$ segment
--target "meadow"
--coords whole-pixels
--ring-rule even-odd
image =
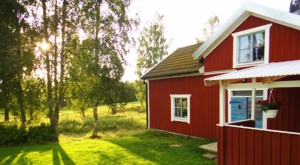
[[[61,133],[59,142],[43,144],[28,144],[16,146],[5,146],[0,148],[0,164],[87,164],[91,165],[96,164],[216,164],[215,160],[210,160],[201,156],[209,152],[198,148],[198,146],[212,142],[212,140],[194,138],[167,133],[159,131],[149,130],[145,129],[145,112],[141,110],[138,103],[130,103],[125,108],[121,108],[116,115],[110,114],[110,110],[106,106],[99,107],[99,123],[100,129],[99,133],[100,139],[89,139],[91,133],[93,121],[92,114],[92,110],[88,109],[86,113],[86,117],[82,117],[80,113],[65,109],[61,111],[59,128]]]

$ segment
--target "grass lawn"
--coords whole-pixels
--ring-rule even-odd
[[[100,116],[99,120],[101,129],[100,139],[91,139],[87,138],[91,130],[90,122],[92,121],[91,116],[92,111],[88,110],[87,115],[84,119],[78,114],[68,110],[62,111],[60,115],[60,126],[61,134],[59,143],[37,144],[29,144],[17,146],[12,146],[0,147],[0,164],[38,164],[42,165],[55,164],[87,164],[91,165],[96,164],[182,164],[216,164],[216,162],[200,156],[208,152],[203,150],[197,146],[212,142],[211,140],[199,139],[175,135],[157,131],[145,130],[145,113],[140,111],[137,103],[131,103],[124,110],[120,110],[117,115],[109,114],[105,107],[101,107],[99,111]]]

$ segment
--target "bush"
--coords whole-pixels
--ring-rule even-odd
[[[65,119],[61,121],[60,120],[59,126],[60,126],[59,130],[61,131],[59,132],[80,132],[84,131],[83,126],[83,124],[81,120],[73,119]],[[90,130],[86,131],[87,132]]]
[[[10,125],[0,124],[0,145],[13,145],[22,144],[27,142],[38,143],[43,143],[49,141],[53,141],[54,139],[54,134],[50,126],[43,123],[44,124],[42,124],[38,126],[32,126],[27,130],[23,127],[19,127],[16,125]]]
[[[23,127],[19,127],[16,125],[0,125],[0,145],[14,145],[24,143],[27,141],[28,137],[26,129]]]
[[[54,133],[52,129],[49,125],[47,125],[44,123],[43,123],[39,126],[33,126],[29,127],[28,132],[28,141],[32,143],[44,143],[49,141],[53,141],[54,139]]]

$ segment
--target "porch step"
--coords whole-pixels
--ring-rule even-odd
[[[217,158],[217,155],[208,153],[201,156],[203,156],[203,157],[213,160]]]
[[[215,143],[212,143],[204,145],[199,146],[199,148],[204,149],[210,151],[217,152],[217,142],[213,142]]]

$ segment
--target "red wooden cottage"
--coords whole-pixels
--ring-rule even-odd
[[[155,129],[192,136],[210,138],[216,139],[216,125],[218,122],[218,86],[210,87],[205,87],[204,82],[205,77],[200,74],[199,70],[203,65],[203,60],[194,60],[192,54],[199,48],[200,44],[197,44],[189,46],[178,49],[148,71],[142,78],[145,79],[148,85],[148,128]]]
[[[186,63],[187,53],[173,53],[145,74],[142,78],[147,80],[148,88],[148,123],[149,128],[162,130],[199,137],[214,138],[218,140],[218,164],[225,164],[300,164],[300,71],[300,16],[251,3],[245,2],[222,27],[193,53],[194,63]],[[276,116],[270,117],[260,107],[259,100],[280,100],[281,105]],[[199,68],[198,73],[182,73],[184,66],[188,69],[193,67]]]

